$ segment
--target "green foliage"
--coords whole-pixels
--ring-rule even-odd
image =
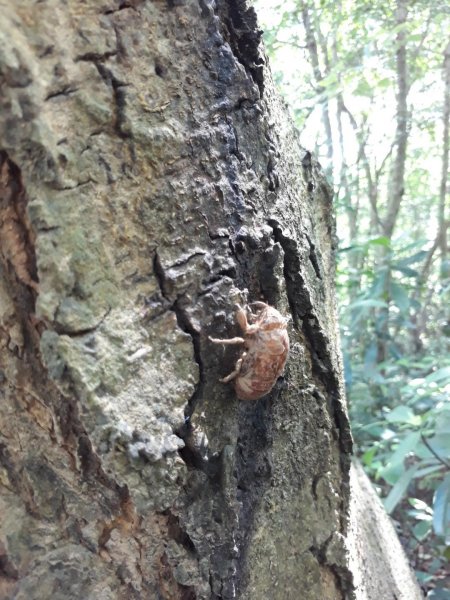
[[[340,240],[336,282],[341,310],[341,333],[348,400],[358,452],[364,466],[382,492],[386,509],[402,522],[412,552],[425,543],[433,557],[416,574],[426,584],[450,557],[450,309],[450,258],[439,243],[438,231],[448,214],[443,215],[440,181],[443,163],[443,113],[444,93],[443,58],[450,28],[450,14],[446,2],[407,1],[407,19],[398,21],[398,0],[288,0],[262,0],[255,3],[266,33],[266,41],[275,77],[289,103],[304,146],[318,151],[321,164],[331,173],[336,191],[337,230]],[[402,118],[407,119],[405,154],[399,154],[397,132]],[[407,115],[396,106],[402,76],[405,81]],[[449,593],[435,587],[426,597],[449,599]],[[405,171],[401,189],[396,191],[395,183],[399,168]],[[399,64],[399,49],[405,50],[404,71]]]

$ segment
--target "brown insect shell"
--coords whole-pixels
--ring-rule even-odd
[[[287,331],[287,321],[277,309],[262,303],[257,304],[263,306],[254,318],[254,323],[246,326],[244,330],[244,335],[246,350],[242,357],[242,364],[238,375],[235,380],[235,388],[238,398],[245,400],[256,400],[267,394],[272,388],[284,369],[289,349],[289,339]],[[243,326],[242,317],[238,316],[239,323]]]

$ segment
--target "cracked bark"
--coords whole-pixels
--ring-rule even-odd
[[[87,1],[82,6],[74,1],[41,3],[38,18],[25,1],[7,4],[0,17],[0,154],[2,165],[0,185],[0,316],[1,338],[0,389],[0,598],[68,598],[260,599],[297,599],[300,588],[308,599],[351,598],[353,593],[344,544],[347,527],[351,441],[344,401],[332,282],[334,273],[331,193],[312,154],[302,150],[266,67],[254,13],[243,1],[217,2]],[[231,387],[217,381],[232,368],[238,351],[214,347],[207,338],[237,335],[233,304],[263,299],[291,316],[291,353],[286,372],[269,395],[256,402],[238,403]]]

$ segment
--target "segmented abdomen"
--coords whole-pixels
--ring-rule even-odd
[[[273,387],[277,379],[283,371],[287,358],[289,347],[289,341],[286,329],[284,327],[270,331],[258,334],[251,341],[251,345],[243,361],[240,373],[235,382],[235,387],[238,398],[245,400],[255,400],[267,394]]]

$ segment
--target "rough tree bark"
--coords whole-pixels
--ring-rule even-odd
[[[352,597],[352,579],[345,547],[349,498],[350,431],[344,404],[333,291],[333,226],[330,190],[312,156],[300,148],[285,109],[275,93],[263,58],[254,12],[241,1],[54,0],[35,4],[21,0],[3,3],[0,13],[0,324],[1,328],[0,499],[0,597],[21,599],[214,598],[325,600]],[[234,303],[263,299],[290,315],[291,352],[285,375],[269,395],[257,402],[237,402],[232,387],[217,382],[233,365],[236,353],[213,346],[207,339],[235,334]]]

